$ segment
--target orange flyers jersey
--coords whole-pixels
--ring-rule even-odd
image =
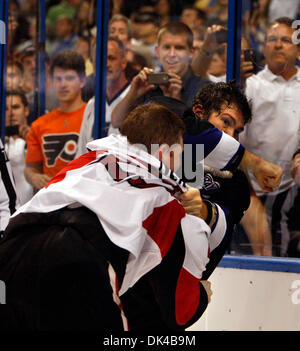
[[[75,111],[67,113],[63,112],[59,109],[54,110],[49,113],[42,116],[33,122],[27,137],[27,148],[26,163],[41,162],[43,163],[43,173],[51,177],[55,175],[72,160],[73,160],[76,153],[80,129],[86,104],[85,103],[82,107]]]

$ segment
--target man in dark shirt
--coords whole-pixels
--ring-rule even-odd
[[[148,83],[148,74],[153,73],[153,69],[146,67],[140,71],[137,76],[133,78],[131,88],[128,93],[120,103],[115,108],[112,113],[111,120],[114,128],[119,128],[125,116],[137,105],[157,95],[162,95],[174,98],[183,102],[189,107],[191,107],[194,94],[210,83],[207,79],[195,74],[192,69],[190,63],[192,58],[193,48],[193,34],[189,27],[182,23],[175,21],[168,24],[162,27],[158,34],[157,45],[155,49],[157,55],[161,63],[164,72],[168,73],[169,78],[167,84],[161,84],[157,85]]]

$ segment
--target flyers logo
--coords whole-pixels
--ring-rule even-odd
[[[59,158],[66,162],[69,162],[73,160],[77,149],[77,144],[79,136],[77,133],[68,133],[64,134],[56,134],[46,135],[42,137],[43,141],[43,148],[46,159],[46,163],[47,167],[51,167],[55,165],[57,158]]]

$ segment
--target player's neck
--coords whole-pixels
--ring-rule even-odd
[[[83,106],[84,102],[80,96],[74,100],[70,101],[60,101],[59,104],[59,109],[63,112],[70,113],[68,112],[73,112],[77,110]]]

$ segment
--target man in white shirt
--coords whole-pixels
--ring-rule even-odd
[[[253,118],[251,123],[246,126],[245,130],[240,136],[240,142],[250,151],[269,161],[281,166],[284,170],[281,186],[272,193],[267,194],[260,189],[254,178],[250,175],[254,189],[265,205],[270,220],[273,242],[273,254],[279,256],[285,256],[290,236],[288,228],[288,221],[287,214],[293,204],[297,189],[290,172],[293,158],[299,142],[300,114],[299,104],[300,88],[300,72],[296,65],[296,60],[300,54],[300,50],[293,41],[292,36],[295,30],[292,26],[293,19],[284,17],[276,20],[267,29],[264,53],[266,60],[266,67],[259,73],[249,78],[246,83],[246,95],[252,103]]]
[[[111,113],[114,108],[123,98],[127,93],[130,87],[130,83],[127,81],[125,70],[127,64],[124,45],[117,37],[109,37],[108,41],[107,62],[106,97],[106,104],[105,117],[107,132],[108,135],[113,134],[119,134],[119,129],[111,127]],[[95,99],[93,96],[89,101],[85,110],[80,132],[80,136],[78,142],[78,147],[76,157],[80,156],[82,154],[87,152],[86,145],[89,141],[93,140],[94,114],[95,106]],[[94,44],[93,51],[93,62],[95,67],[96,55],[96,44]]]

